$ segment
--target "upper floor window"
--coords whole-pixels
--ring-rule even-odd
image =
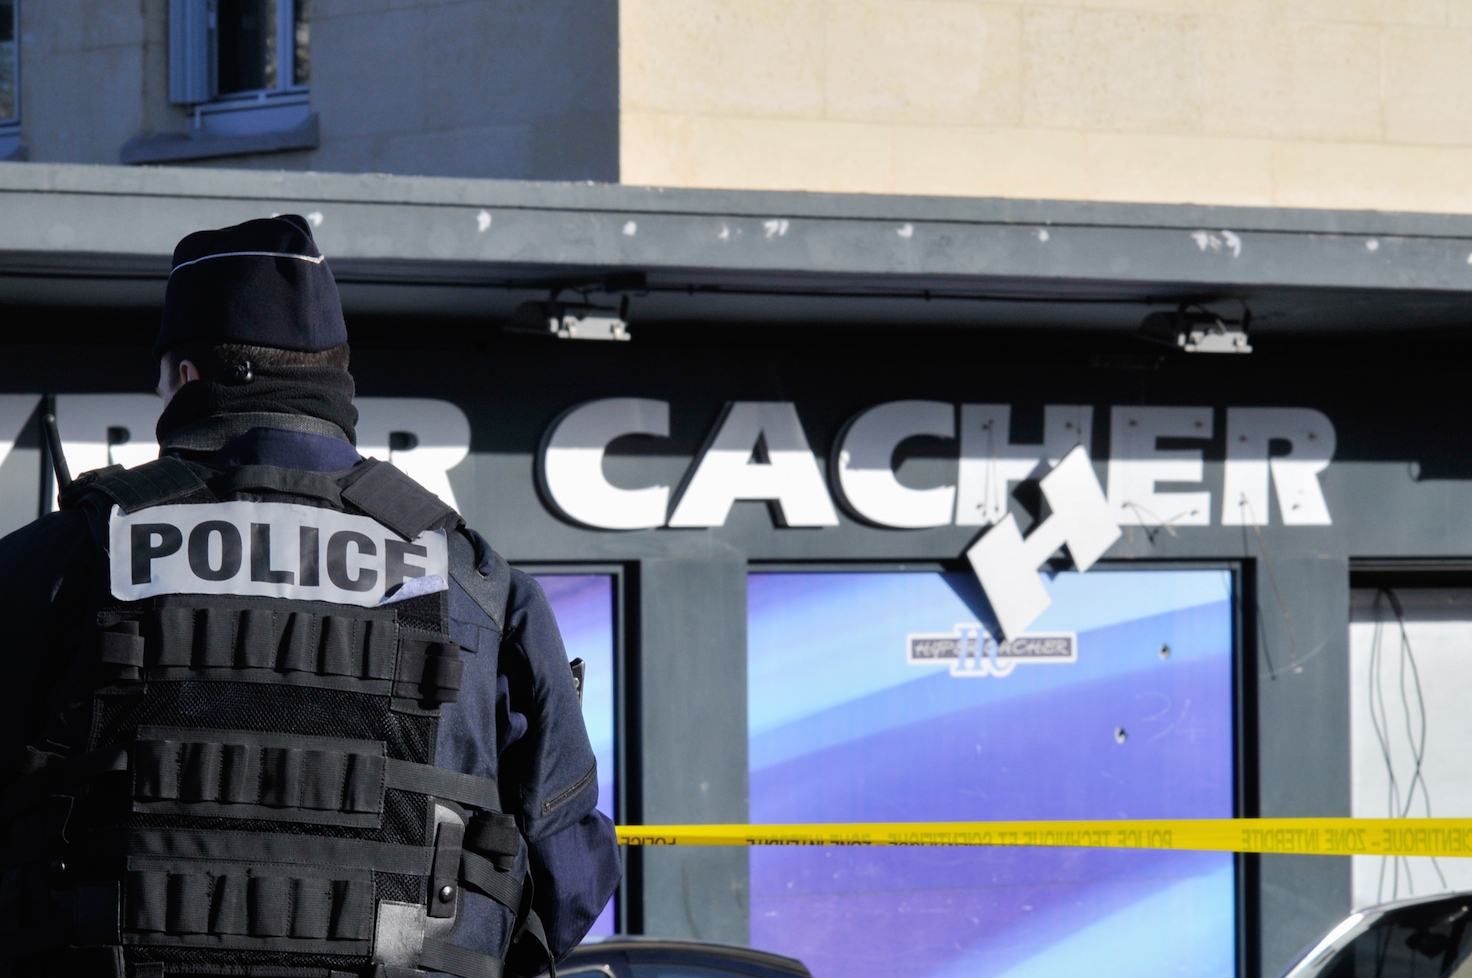
[[[319,144],[319,123],[309,104],[310,56],[309,0],[169,0],[169,98],[172,103],[189,107],[192,116],[186,132],[139,133],[122,148],[121,157],[124,163],[147,163],[316,148]]]
[[[0,122],[14,120],[19,115],[18,92],[18,59],[17,26],[18,12],[15,0],[0,0]]]
[[[310,79],[310,26],[308,0],[170,0],[170,100],[177,104],[198,105],[246,95],[270,97],[303,92]]]
[[[288,89],[308,84],[310,75],[310,23],[307,16],[307,0],[218,0],[218,60],[217,93],[221,95],[254,91]]]

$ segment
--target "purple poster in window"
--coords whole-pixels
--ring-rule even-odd
[[[542,574],[535,578],[547,595],[558,623],[569,661],[580,657],[585,663],[585,681],[583,697],[583,716],[596,758],[599,781],[598,809],[612,819],[614,815],[614,603],[613,578],[607,575]],[[608,935],[615,932],[614,908],[611,901],[588,933],[590,937]]]
[[[1054,604],[1024,637],[998,645],[981,625],[985,608],[970,575],[931,573],[762,573],[749,576],[749,718],[750,810],[753,823],[1229,817],[1233,815],[1233,642],[1230,574],[1212,570],[1097,571],[1057,574],[1047,583]],[[1235,973],[1235,877],[1231,854],[1071,849],[755,849],[750,854],[752,944],[803,959],[817,978],[1052,978],[1059,975],[1231,978]]]

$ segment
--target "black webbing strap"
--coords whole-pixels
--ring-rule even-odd
[[[133,749],[135,811],[229,817],[280,817],[281,810],[293,810],[291,818],[328,824],[377,825],[383,808],[384,756],[379,742],[261,732],[157,727],[140,725]]]
[[[467,827],[464,843],[465,847],[491,859],[496,866],[503,870],[510,870],[521,848],[521,835],[513,816],[499,813],[481,812],[473,816]]]
[[[437,706],[443,703],[457,701],[462,682],[463,668],[459,646],[453,643],[403,638],[400,643],[394,691],[396,695],[412,698]]]
[[[491,861],[468,850],[462,850],[459,870],[462,885],[496,901],[515,913],[520,908],[523,885],[509,872],[498,870]]]
[[[466,807],[496,812],[501,811],[498,785],[494,781],[436,767],[390,758],[385,760],[385,787],[427,795],[459,804]]]
[[[100,828],[81,834],[77,847],[82,854],[103,857],[122,855],[167,859],[268,864],[319,865],[427,877],[431,869],[432,850],[423,846],[311,835],[196,829],[138,829]]]
[[[120,746],[105,748],[75,757],[67,761],[45,767],[17,781],[5,792],[3,804],[0,804],[0,822],[7,822],[16,815],[52,794],[63,793],[81,783],[104,773],[127,770],[128,756],[126,748]]]
[[[350,441],[343,429],[336,424],[308,415],[279,412],[243,412],[209,416],[166,435],[160,442],[163,450],[216,451],[232,439],[256,428],[270,428],[319,435],[343,441]]]
[[[213,498],[204,482],[188,464],[175,457],[166,457],[129,469],[114,465],[79,476],[61,496],[61,508],[71,509],[89,494],[94,493],[106,496],[128,513],[150,507],[178,501],[191,497]]]
[[[425,937],[419,963],[422,968],[442,972],[460,978],[501,978],[504,964],[497,958],[443,941]]]
[[[550,950],[543,925],[533,906],[535,899],[534,880],[528,871],[523,883],[521,902],[515,917],[512,936],[506,959],[507,971],[519,978],[529,978],[547,972],[550,978],[556,978],[556,960]]]
[[[341,491],[341,498],[408,540],[413,540],[421,533],[448,520],[458,522],[458,514],[431,492],[390,464],[369,459],[354,470],[354,480]]]
[[[101,631],[98,661],[104,674],[115,680],[134,682],[140,680],[140,671],[144,664],[146,645],[145,640],[140,634],[140,626],[138,621],[121,621],[106,627]]]
[[[261,489],[324,500],[336,507],[341,505],[341,490],[333,480],[319,473],[264,465],[245,465],[228,471],[212,483],[220,489],[230,492]]]
[[[535,911],[528,909],[524,918],[514,934],[507,960],[511,970],[516,974],[525,978],[546,973],[552,978],[556,978],[556,962],[549,948],[543,925]],[[530,888],[530,877],[528,877],[528,891]]]
[[[351,878],[329,866],[275,867],[276,875],[262,875],[261,867],[221,866],[201,866],[193,870],[130,869],[125,876],[124,927],[133,932],[266,938],[305,938],[338,942],[367,942],[373,935],[375,916],[372,879],[365,873]]]
[[[498,553],[491,552],[492,566],[489,574],[482,575],[478,569],[473,545],[462,533],[451,533],[449,543],[449,567],[451,576],[492,621],[497,629],[504,633],[507,601],[509,596],[511,574],[509,565]]]

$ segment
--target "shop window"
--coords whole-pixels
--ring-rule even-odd
[[[309,0],[169,0],[169,96],[172,103],[189,107],[192,113],[188,132],[142,133],[123,147],[122,161],[130,164],[316,147],[319,143],[317,117],[310,109],[308,91],[311,69]]]
[[[984,601],[971,575],[942,573],[756,573],[748,581],[750,817],[753,823],[1231,817],[1234,813],[1234,639],[1230,573],[1216,570],[1095,571],[1057,574],[1047,583],[1054,604],[1028,632],[1054,640],[1032,646],[1049,657],[1020,658],[988,641]],[[804,960],[817,978],[1104,975],[1236,975],[1236,867],[1232,854],[1138,850],[771,847],[750,851],[752,944]]]
[[[1350,634],[1351,702],[1352,814],[1356,817],[1465,817],[1472,808],[1472,761],[1464,747],[1472,738],[1472,712],[1467,709],[1472,672],[1472,590],[1457,588],[1357,588],[1352,592]],[[1413,896],[1472,890],[1472,859],[1353,857],[1353,901],[1356,908]]]
[[[614,691],[615,648],[614,577],[604,574],[536,574],[535,578],[547,595],[557,621],[569,660],[580,658],[585,662],[583,702],[583,716],[597,761],[599,781],[598,809],[611,819],[615,818]],[[589,937],[615,933],[614,905],[610,902],[589,932]]]

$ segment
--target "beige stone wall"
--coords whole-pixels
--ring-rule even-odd
[[[1472,0],[1053,0],[1047,3],[956,0],[621,0],[621,178],[626,184],[1472,212]]]

